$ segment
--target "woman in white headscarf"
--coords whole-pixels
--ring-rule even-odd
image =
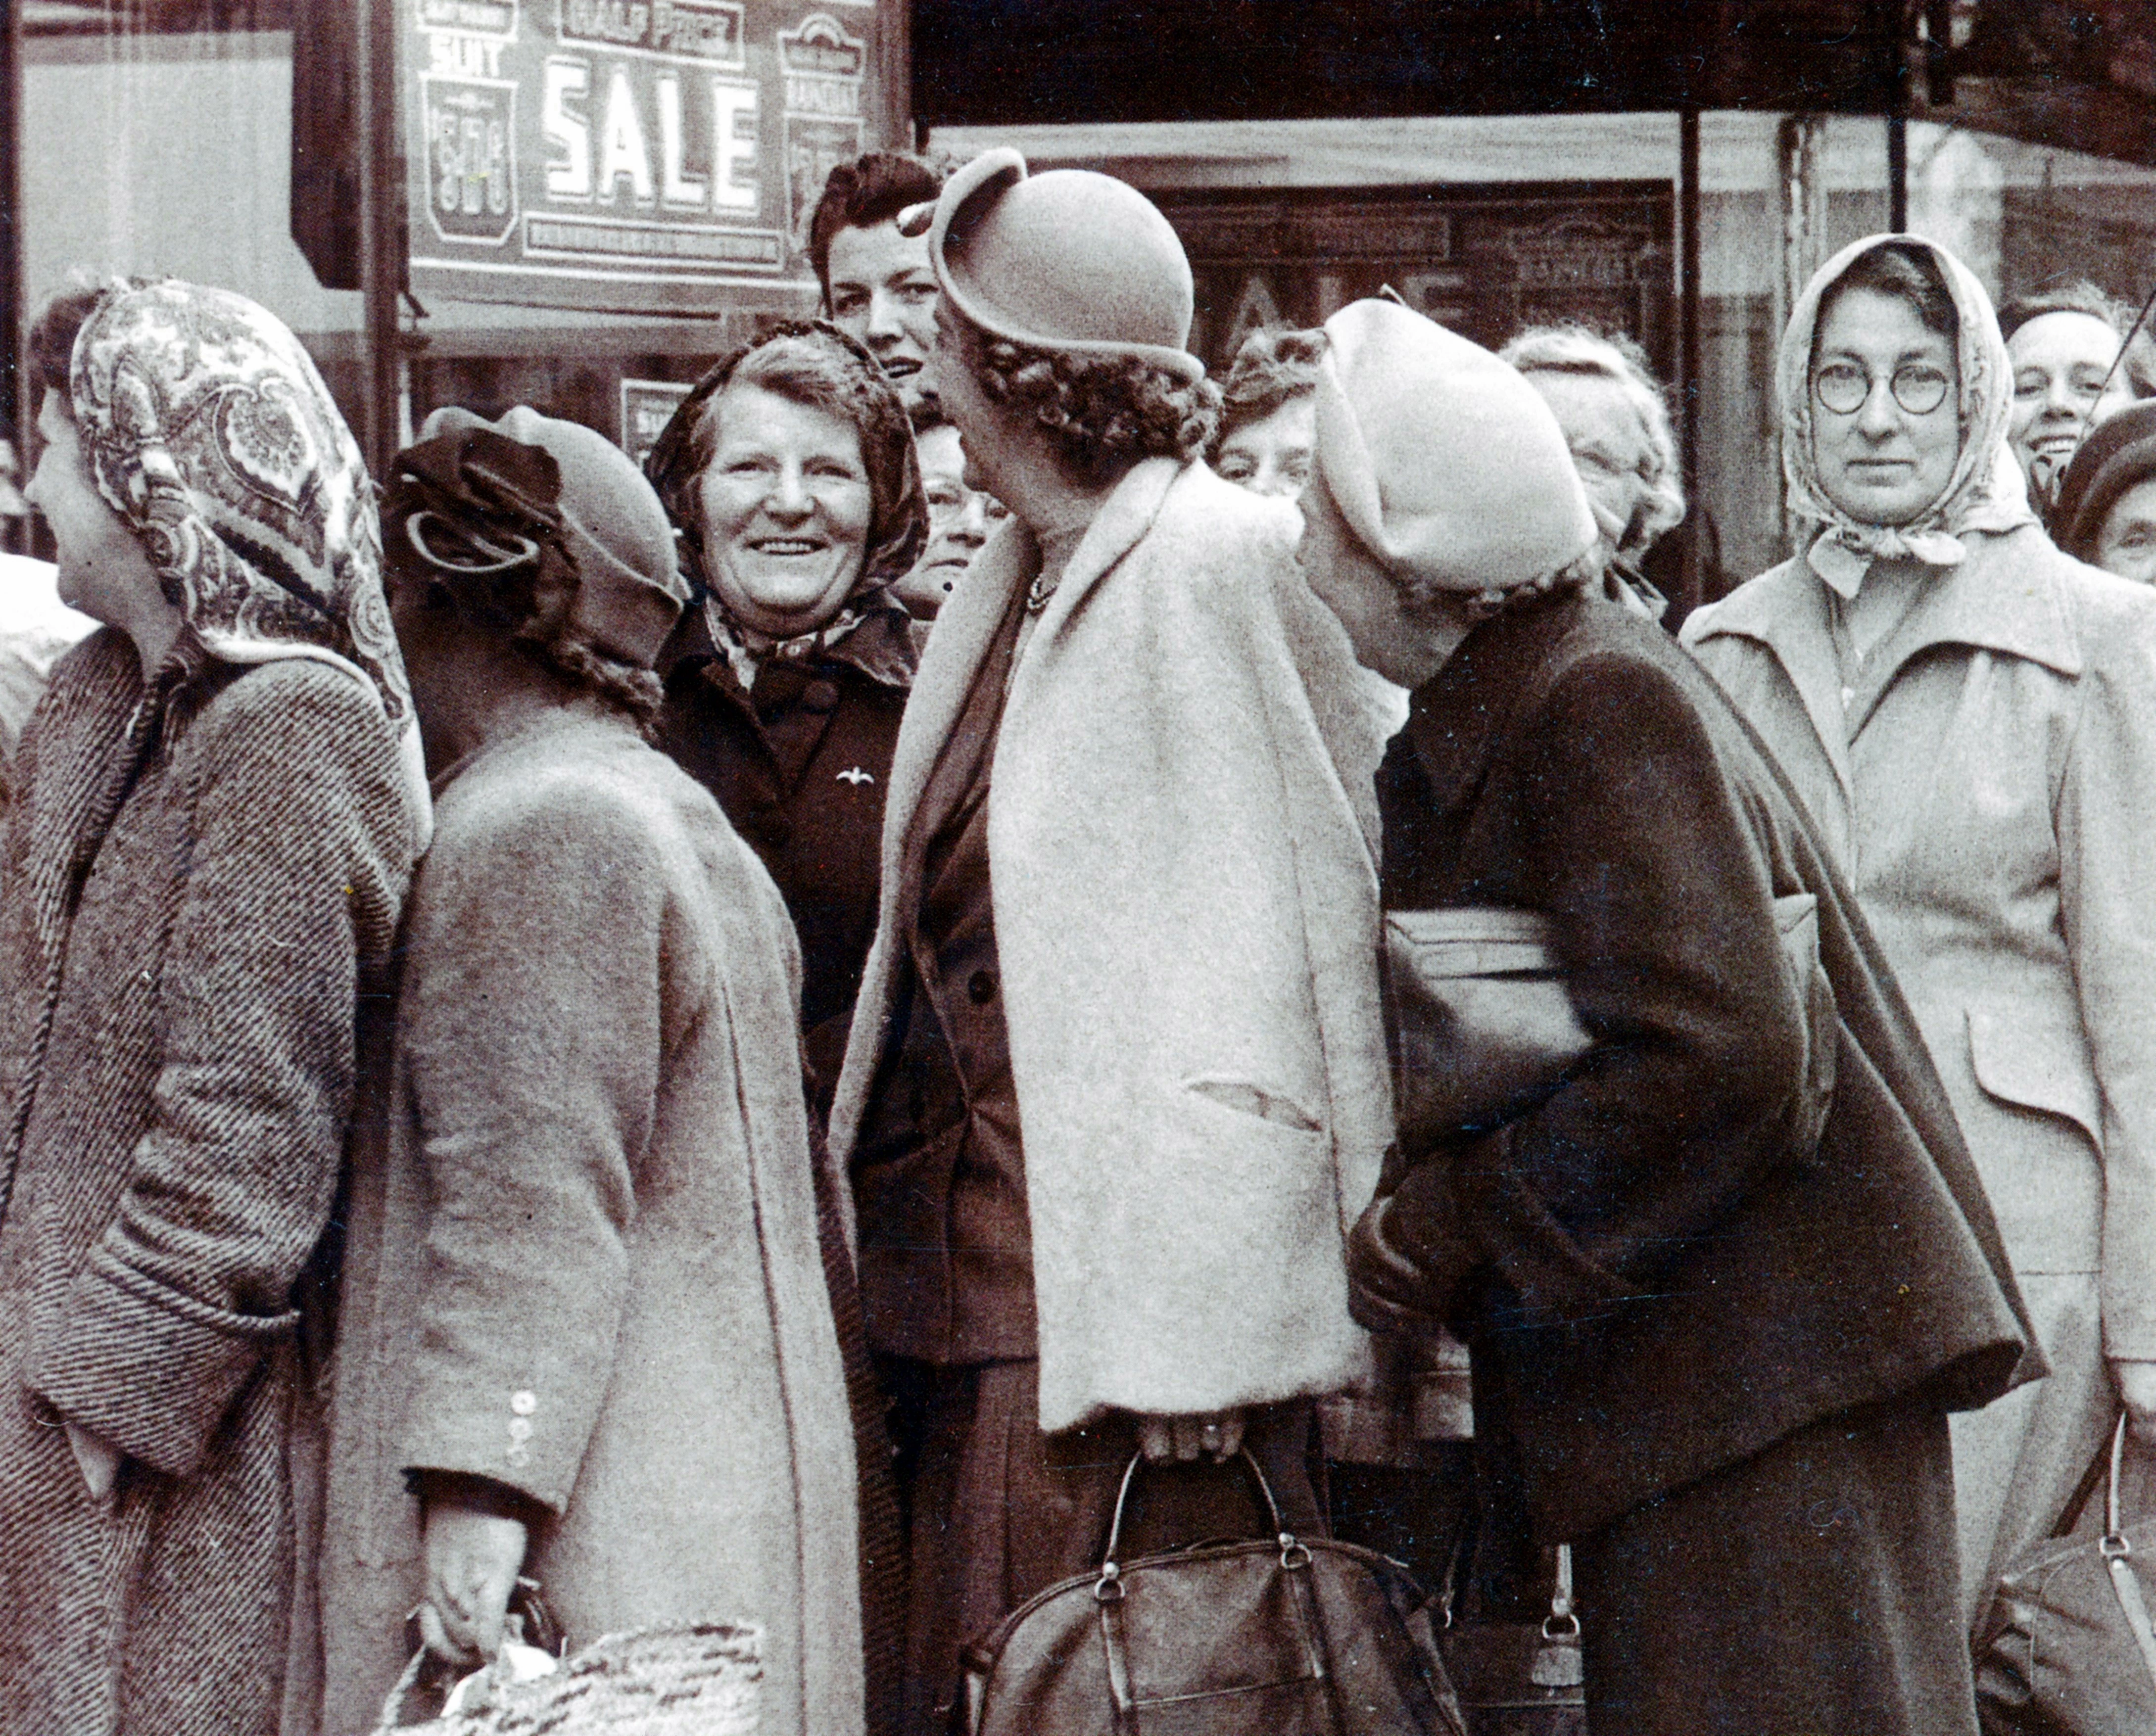
[[[2008,1554],[2050,1529],[2123,1401],[2140,1438],[2156,1441],[2156,907],[2144,880],[2156,837],[2156,596],[2062,556],[2038,528],[2007,445],[2012,373],[1986,292],[1959,261],[1928,241],[1895,235],[1856,243],[1820,269],[1794,310],[1777,365],[1791,508],[1819,526],[1806,551],[1689,618],[1682,636],[1771,745],[1813,813],[1896,969],[1971,1147],[2053,1372],[1980,1411],[1953,1419],[1964,1587],[1972,1616]]]

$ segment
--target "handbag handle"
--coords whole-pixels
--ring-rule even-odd
[[[1142,1450],[1132,1456],[1121,1480],[1101,1570],[1092,1593],[1096,1601],[1104,1605],[1120,1601],[1124,1595],[1120,1564],[1120,1535],[1131,1486],[1145,1457]],[[1287,1530],[1270,1484],[1255,1457],[1245,1446],[1236,1455],[1255,1480],[1280,1549],[1281,1566],[1291,1571],[1308,1566],[1312,1559],[1310,1549]]]
[[[2129,1416],[2122,1410],[2110,1442],[2106,1508],[2106,1530],[2097,1546],[2099,1554],[2107,1569],[2122,1613],[2153,1686],[2156,1686],[2156,1631],[2139,1583],[2131,1564],[2133,1549],[2122,1523],[2119,1484]]]
[[[1119,1578],[1120,1537],[1127,1498],[1137,1470],[1145,1461],[1142,1451],[1133,1453],[1122,1477],[1104,1553],[1101,1572],[1103,1583],[1111,1583]],[[1246,1447],[1241,1447],[1236,1456],[1254,1477],[1262,1497],[1274,1536],[1279,1540],[1284,1551],[1301,1549],[1286,1529],[1273,1493],[1258,1462]]]

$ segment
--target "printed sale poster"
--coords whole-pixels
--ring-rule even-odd
[[[808,308],[816,292],[806,253],[808,223],[830,167],[878,145],[877,0],[404,0],[411,274],[414,289],[462,298],[634,311],[691,312],[739,303],[746,289],[772,306]]]

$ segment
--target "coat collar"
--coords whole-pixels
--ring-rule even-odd
[[[929,833],[942,817],[923,804],[937,764],[946,751],[1014,592],[1027,587],[1042,565],[1040,546],[1031,530],[1014,516],[995,532],[971,564],[937,620],[902,729],[887,794],[885,873],[907,910],[917,901],[917,874]],[[1011,680],[1014,694],[1045,646],[1054,643],[1091,589],[1137,543],[1154,522],[1172,485],[1187,468],[1169,458],[1142,460],[1118,483],[1086,530],[1041,614]]]
[[[812,662],[838,663],[853,667],[877,684],[901,693],[910,689],[919,658],[907,616],[895,604],[867,612],[852,630],[833,644],[822,648]],[[655,669],[663,680],[670,680],[675,670],[687,664],[718,663],[726,673],[725,685],[737,691],[740,683],[713,640],[701,600],[690,603],[655,659]]]
[[[1847,745],[1852,725],[1860,729],[1903,669],[1933,648],[1948,646],[1984,650],[2035,662],[2069,679],[2080,675],[2085,662],[2061,570],[2066,561],[2038,528],[2030,525],[2002,535],[1970,533],[1969,557],[1930,580],[1915,606],[1873,655],[1845,711],[1825,585],[1800,561],[1784,562],[1712,607],[1692,640],[1697,644],[1719,634],[1752,639],[1774,654],[1799,694],[1819,741],[1846,796],[1854,790]]]
[[[1578,593],[1496,617],[1474,628],[1437,673],[1412,694],[1405,735],[1424,772],[1435,812],[1449,812],[1472,796],[1532,687],[1534,673],[1554,641],[1574,626],[1594,603]]]

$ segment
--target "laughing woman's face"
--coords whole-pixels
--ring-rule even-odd
[[[774,639],[813,632],[835,617],[862,572],[872,510],[871,490],[856,430],[839,417],[752,385],[735,385],[722,392],[709,412],[719,418],[716,450],[700,484],[706,576],[721,602],[740,624]]]
[[[2014,403],[2010,428],[2010,443],[2033,486],[2048,495],[2092,428],[2133,402],[2133,388],[2123,369],[2112,370],[2119,346],[2118,335],[2107,322],[2092,314],[2060,310],[2027,320],[2007,341],[2014,373]]]

